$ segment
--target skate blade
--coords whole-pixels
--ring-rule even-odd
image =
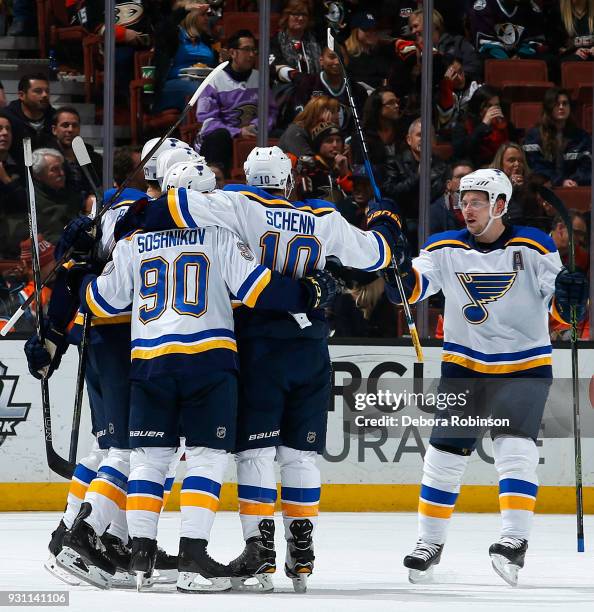
[[[105,590],[110,589],[111,575],[97,567],[86,563],[75,551],[65,546],[56,559],[58,567],[69,573],[74,575],[83,581],[96,587]]]
[[[307,580],[310,574],[308,573],[303,574],[296,577],[291,577],[292,582],[295,593],[307,593]]]
[[[494,554],[491,555],[492,567],[499,576],[512,587],[518,587],[518,575],[521,568],[515,564],[511,564],[503,555]]]
[[[408,579],[410,583],[415,584],[423,584],[430,583],[434,582],[433,570],[434,570],[433,566],[428,569],[424,571],[420,570],[413,569],[409,569]]]
[[[55,577],[67,584],[71,586],[80,586],[80,581],[73,575],[59,567],[56,561],[56,557],[51,553],[50,556],[43,564],[45,569],[51,574]]]
[[[268,573],[255,574],[254,576],[240,577],[232,577],[231,580],[232,587],[234,591],[250,592],[269,593],[274,591],[274,584],[272,580],[272,572]],[[256,579],[257,582],[249,583],[246,581]]]
[[[199,574],[194,572],[179,572],[177,583],[177,590],[186,593],[212,593],[228,591],[232,588],[231,580],[229,577],[205,578]],[[196,582],[196,578],[202,581],[203,582]]]
[[[136,579],[135,575],[123,570],[118,570],[111,580],[111,589],[137,589]],[[147,588],[152,587],[153,583],[152,579],[148,579],[144,578],[143,588]]]
[[[159,570],[154,570],[152,578],[152,584],[176,584],[179,574],[178,569],[170,569],[168,570],[163,569]]]
[[[141,571],[134,571],[135,582],[135,586],[138,593],[139,592],[145,589],[149,588],[153,586],[154,582],[153,576],[146,577],[147,572]]]

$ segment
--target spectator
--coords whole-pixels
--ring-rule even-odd
[[[594,51],[594,6],[591,0],[558,0],[545,14],[548,22],[547,40],[551,41],[551,48],[556,51],[561,61],[587,61],[592,60]]]
[[[360,12],[353,15],[351,19],[351,33],[344,45],[346,51],[345,60],[350,78],[364,86],[369,93],[378,87],[385,84],[386,79],[394,60],[395,53],[393,44],[380,44],[377,21],[371,12]]]
[[[366,143],[376,180],[381,184],[385,177],[385,168],[388,161],[393,159],[397,152],[397,148],[404,136],[401,122],[399,101],[394,92],[387,88],[381,87],[373,92],[365,102],[362,120],[362,125],[365,136]],[[355,162],[358,166],[363,164],[363,158],[359,142],[355,139],[354,156]]]
[[[312,19],[309,3],[305,0],[289,0],[282,13],[279,23],[279,31],[272,39],[270,45],[270,63],[276,80],[285,83],[291,82],[303,74],[317,74],[320,69],[319,59],[321,54],[321,48],[311,31]]]
[[[571,116],[571,101],[567,91],[560,88],[552,88],[546,91],[543,101],[543,111],[541,121],[536,127],[530,129],[526,134],[523,147],[533,172],[551,181],[552,186],[574,187],[591,184],[591,138],[586,132],[576,126]]]
[[[23,162],[22,142],[25,137],[31,138],[32,149],[50,145],[53,141],[52,134],[52,120],[54,112],[49,100],[50,91],[49,82],[46,76],[40,72],[23,76],[18,83],[18,100],[14,100],[6,107],[6,111],[9,115],[13,129],[13,143],[11,151],[12,156],[21,166]]]
[[[463,70],[468,80],[480,80],[482,76],[482,64],[481,59],[474,48],[462,35],[449,33],[446,29],[442,14],[438,11],[434,9],[433,16],[433,43],[441,55],[450,58],[459,58],[462,64]],[[417,9],[412,15],[409,20],[411,25],[411,32],[422,48],[423,24],[423,9]]]
[[[466,155],[472,160],[476,167],[482,167],[490,164],[501,144],[510,140],[510,135],[513,130],[506,119],[501,107],[499,91],[487,85],[483,85],[476,90],[468,104],[467,112],[455,126],[452,131],[452,142],[455,155],[460,157]]]
[[[388,86],[394,91],[401,101],[401,106],[405,115],[418,115],[420,108],[422,53],[424,47],[422,27],[422,12],[415,11],[408,19],[411,26],[411,33],[414,29],[414,40],[400,39],[395,42],[396,56],[387,80]],[[439,28],[443,29],[443,19],[437,11],[433,11],[433,23],[434,33],[432,49],[433,65],[433,87],[437,89],[444,73],[443,60],[435,45],[438,39]]]
[[[141,148],[132,146],[123,146],[115,149],[114,154],[113,170],[114,186],[120,186],[134,171],[140,163],[141,159]],[[148,186],[146,181],[142,172],[136,172],[129,182],[127,186],[147,193]]]
[[[15,162],[9,153],[12,143],[12,127],[7,114],[0,109],[0,212],[2,219],[0,226],[0,258],[12,259],[18,254],[18,242],[14,238],[14,228],[27,214],[27,205],[22,170]]]
[[[335,125],[328,123],[321,123],[313,129],[312,134],[316,154],[313,158],[307,157],[299,158],[297,187],[301,197],[323,199],[330,202],[337,203],[346,197],[352,190],[352,175],[345,149],[344,142],[340,129]]]
[[[350,135],[354,129],[352,116],[348,99],[344,77],[338,57],[335,52],[325,47],[320,58],[321,71],[317,74],[304,76],[297,85],[295,95],[295,102],[296,110],[300,112],[311,98],[317,95],[324,95],[336,99],[340,104],[339,121],[338,125],[344,134]],[[366,90],[354,81],[351,85],[357,110],[361,113],[367,96]]]
[[[279,143],[280,148],[296,157],[309,156],[315,155],[311,134],[312,130],[321,123],[329,123],[338,124],[340,106],[337,100],[324,95],[320,95],[311,99],[284,132],[281,136]]]
[[[513,187],[512,196],[509,203],[505,219],[508,224],[533,226],[548,233],[550,222],[536,194],[535,185],[531,180],[529,167],[522,147],[518,144],[511,142],[506,142],[499,148],[492,162],[492,167],[501,170],[508,176]]]
[[[37,32],[36,7],[36,0],[13,0],[13,20],[11,25],[7,32],[7,36],[35,36]]]
[[[75,107],[65,106],[56,109],[52,123],[52,132],[55,138],[56,149],[64,156],[64,168],[66,176],[66,188],[82,194],[84,199],[94,191],[83,173],[77,161],[72,148],[72,142],[74,138],[80,135],[80,116]],[[101,184],[103,159],[101,155],[97,154],[91,145],[86,145],[93,166],[99,178],[99,185]]]
[[[7,105],[5,92],[4,87],[2,81],[0,81],[0,109],[4,108]]]
[[[412,245],[417,244],[416,233],[418,225],[419,207],[421,140],[421,119],[419,118],[413,121],[409,127],[406,139],[407,147],[404,151],[397,154],[387,165],[386,171],[387,177],[381,189],[384,195],[397,201],[407,221],[408,232]],[[432,202],[444,194],[447,177],[447,165],[438,157],[432,155],[430,176],[431,186],[430,202]]]
[[[460,198],[459,190],[461,178],[474,171],[472,163],[468,160],[455,161],[447,168],[446,175],[447,177],[444,194],[432,203],[430,209],[430,234],[450,230],[462,229],[465,225],[459,204]]]
[[[437,131],[440,137],[446,140],[451,140],[453,126],[458,123],[466,111],[470,100],[480,86],[477,81],[469,81],[463,67],[462,59],[454,57],[447,67],[443,78],[440,84],[440,91],[436,102],[437,118]]]
[[[49,242],[56,243],[59,239],[66,224],[80,213],[82,202],[82,195],[66,188],[66,180],[64,168],[64,159],[61,153],[54,149],[42,148],[33,151],[32,169],[37,211],[38,227]],[[22,241],[27,232],[25,219],[20,229]]]
[[[233,153],[233,138],[239,137],[255,139],[257,130],[258,83],[259,79],[258,71],[254,69],[257,50],[255,38],[249,30],[240,30],[231,37],[228,44],[231,62],[206,88],[198,101],[197,118],[202,124],[201,130],[198,136],[197,147],[208,163],[214,162],[222,164],[228,177]],[[268,116],[269,130],[275,126],[276,108],[271,100]]]
[[[159,112],[167,108],[176,108],[181,111],[186,103],[186,98],[191,96],[200,82],[184,75],[182,70],[197,65],[214,68],[218,63],[218,55],[213,48],[214,40],[209,33],[208,18],[208,5],[204,4],[199,8],[177,8],[156,32],[155,59],[156,70],[155,79],[155,104],[152,112]]]
[[[515,58],[539,58],[544,59],[546,50],[543,18],[542,11],[536,2],[520,0],[476,0],[468,9],[473,43],[480,55],[486,58],[504,59]]]

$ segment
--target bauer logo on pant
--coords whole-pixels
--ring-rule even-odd
[[[19,378],[18,376],[10,376],[6,374],[7,370],[6,366],[0,362],[0,446],[8,436],[12,436],[16,435],[15,426],[26,419],[31,405],[30,403],[16,403],[12,401],[15,393]]]

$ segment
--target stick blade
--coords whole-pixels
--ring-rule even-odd
[[[75,156],[79,165],[82,166],[90,165],[92,163],[86,146],[82,137],[76,136],[72,142],[72,148]]]
[[[23,146],[24,162],[25,166],[30,168],[32,165],[32,155],[31,140],[28,136],[23,139]]]

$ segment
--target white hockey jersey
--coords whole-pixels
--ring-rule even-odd
[[[426,298],[442,290],[445,298],[442,374],[463,373],[456,365],[470,371],[469,376],[479,373],[489,375],[509,375],[530,370],[532,375],[550,375],[552,350],[548,327],[548,313],[559,318],[554,301],[555,279],[562,266],[556,246],[550,237],[535,228],[515,226],[507,229],[489,251],[479,251],[471,234],[466,230],[444,232],[431,236],[413,261],[416,283],[409,302],[413,303]]]
[[[370,271],[382,269],[390,263],[391,251],[385,240],[378,232],[361,230],[349,224],[335,208],[321,200],[293,203],[281,198],[275,197],[256,187],[233,185],[224,190],[206,194],[182,189],[170,190],[167,195],[169,210],[178,227],[194,227],[207,224],[224,227],[239,235],[258,256],[262,264],[285,275],[300,278],[312,269],[323,269],[328,256],[336,256],[344,266]]]
[[[223,228],[202,227],[197,228],[147,233],[137,233],[118,243],[113,253],[113,261],[107,264],[102,274],[87,286],[86,305],[97,317],[115,316],[132,304],[131,376],[136,379],[183,372],[196,376],[199,371],[236,368],[236,344],[229,292],[233,292],[245,305],[254,306],[260,294],[270,281],[271,271],[257,263],[255,256],[239,238]]]

